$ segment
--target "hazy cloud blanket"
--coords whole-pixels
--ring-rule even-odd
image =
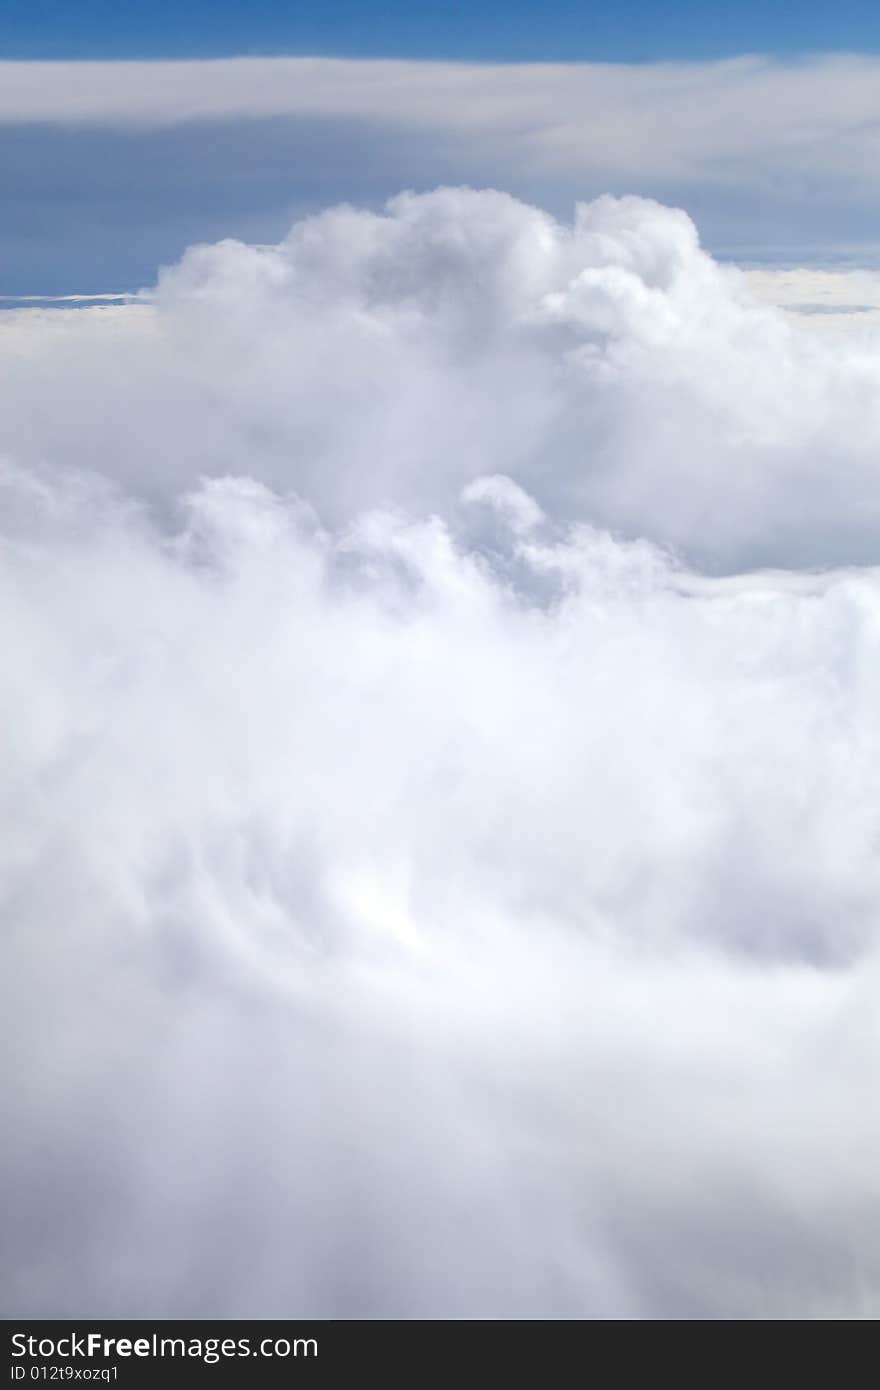
[[[50,1315],[816,1317],[876,1316],[880,1289],[880,1184],[878,891],[880,887],[880,492],[880,339],[821,342],[750,299],[742,276],[706,258],[685,215],[636,198],[585,205],[570,228],[497,192],[398,197],[381,216],[342,207],[297,225],[279,246],[196,246],[135,308],[11,316],[0,326],[2,483],[2,893],[8,1132],[1,1163],[17,1209],[7,1253],[5,1312]]]

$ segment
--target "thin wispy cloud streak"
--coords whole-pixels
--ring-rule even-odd
[[[0,62],[0,125],[103,125],[149,129],[203,122],[294,118],[367,121],[378,127],[466,137],[473,160],[517,156],[532,173],[578,176],[602,171],[614,177],[763,185],[781,172],[788,182],[822,176],[828,196],[833,188],[876,187],[875,141],[880,119],[877,95],[880,58],[841,54],[786,62],[758,56],[699,63],[611,64],[478,64],[320,58],[242,58],[193,61]]]

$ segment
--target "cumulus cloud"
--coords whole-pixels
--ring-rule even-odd
[[[876,1315],[880,1274],[877,968],[880,586],[872,505],[878,342],[868,334],[838,344],[800,333],[703,254],[685,215],[637,200],[600,200],[567,227],[502,195],[449,191],[397,199],[382,217],[346,207],[297,225],[282,245],[195,247],[140,307],[13,315],[0,336],[4,364],[2,786],[0,881],[7,930],[3,1025],[11,1033],[5,1178],[17,1197],[5,1309],[15,1315],[825,1317]]]
[[[445,510],[477,475],[508,475],[551,512],[651,538],[710,568],[872,562],[878,557],[877,453],[880,446],[880,377],[875,334],[857,332],[840,346],[795,332],[785,318],[755,300],[741,274],[707,257],[686,214],[643,200],[602,198],[580,207],[572,225],[500,193],[447,189],[395,198],[381,215],[345,206],[299,222],[279,245],[257,246],[231,241],[199,246],[162,274],[152,304],[108,314],[22,316],[1,336],[3,443],[19,462],[108,471],[139,494],[170,502],[202,475],[246,474],[278,490],[302,493],[332,526],[375,504]]]

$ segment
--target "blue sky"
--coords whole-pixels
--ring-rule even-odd
[[[615,4],[573,0],[446,0],[442,3],[413,4],[411,0],[326,0],[301,3],[293,0],[154,0],[150,3],[110,0],[6,0],[0,15],[0,56],[10,58],[218,56],[242,53],[303,53],[496,60],[573,60],[647,61],[665,58],[705,58],[751,52],[790,54],[820,51],[877,51],[880,47],[880,9],[875,0],[850,0],[830,6],[826,0],[802,0],[798,5],[747,0],[725,4],[707,4],[705,0],[616,0]]]

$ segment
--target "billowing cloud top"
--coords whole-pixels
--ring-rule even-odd
[[[246,474],[276,488],[301,493],[334,525],[375,504],[448,509],[462,487],[483,472],[509,475],[553,512],[668,545],[713,570],[759,565],[798,566],[873,560],[878,554],[877,452],[880,447],[880,368],[870,335],[857,334],[838,347],[794,332],[790,323],[754,300],[739,271],[719,266],[702,251],[688,216],[645,200],[601,198],[580,208],[570,226],[501,193],[446,188],[426,196],[400,195],[380,215],[344,206],[300,222],[278,246],[255,246],[229,241],[194,248],[162,276],[150,307],[107,316],[56,315],[38,340],[34,324],[1,334],[3,443],[18,461],[109,472],[138,494],[171,501],[203,475]]]
[[[877,489],[880,342],[869,333],[829,342],[798,331],[702,252],[688,217],[647,201],[599,199],[566,226],[504,194],[451,190],[396,198],[381,215],[341,207],[298,224],[279,246],[197,246],[135,307],[11,314],[0,326],[4,471],[1,892],[8,925],[4,1021],[23,1046],[8,1081],[13,1120],[2,1163],[18,1200],[6,1310],[19,1314],[731,1317],[871,1316],[880,1288],[877,955],[880,652]]]

